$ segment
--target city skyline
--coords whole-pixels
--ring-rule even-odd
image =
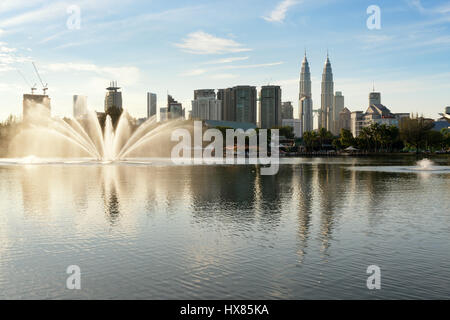
[[[404,1],[394,4],[384,1],[377,3],[381,10],[381,30],[369,30],[366,25],[367,15],[366,8],[373,3],[362,1],[289,1],[290,6],[280,6],[287,1],[210,2],[202,1],[183,3],[175,1],[169,5],[160,1],[136,5],[135,1],[112,1],[105,11],[106,1],[75,1],[69,2],[32,1],[4,1],[0,6],[0,120],[5,119],[9,114],[20,115],[22,95],[31,91],[15,69],[20,70],[31,84],[37,83],[30,61],[36,61],[44,79],[49,85],[48,93],[52,99],[52,112],[59,116],[72,114],[72,95],[89,96],[88,108],[102,111],[105,83],[117,78],[124,89],[124,107],[137,117],[146,116],[146,92],[153,91],[158,97],[158,109],[164,106],[166,92],[173,94],[189,111],[194,90],[200,88],[226,88],[240,85],[263,86],[268,84],[281,86],[284,101],[292,101],[296,118],[298,114],[299,76],[303,54],[306,47],[311,72],[313,109],[320,108],[320,79],[324,60],[328,48],[334,76],[334,91],[342,91],[345,98],[345,106],[353,111],[366,109],[368,92],[372,91],[373,81],[377,92],[382,92],[384,102],[395,112],[418,112],[435,119],[449,103],[450,74],[447,70],[447,53],[450,46],[448,31],[450,9],[447,1]],[[70,29],[67,24],[74,11],[67,12],[72,4],[80,9],[80,28]],[[214,14],[218,17],[213,23],[193,17]],[[105,32],[116,34],[113,38],[104,36]]]

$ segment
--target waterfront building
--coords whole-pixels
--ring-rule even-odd
[[[149,118],[156,115],[157,105],[157,95],[153,93],[148,92],[147,95],[147,118]]]
[[[79,95],[74,95],[73,98],[73,117],[76,119],[84,117],[87,113],[87,96]]]
[[[281,86],[262,86],[260,91],[259,114],[259,123],[261,128],[265,129],[269,129],[281,126]]]
[[[281,119],[293,119],[293,107],[292,102],[283,102],[281,106]]]
[[[351,113],[351,131],[353,135],[353,137],[357,137],[361,131],[361,130],[364,126],[364,115],[363,111],[356,111]]]

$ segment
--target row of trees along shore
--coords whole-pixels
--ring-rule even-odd
[[[362,128],[358,136],[354,138],[350,130],[342,129],[339,136],[333,136],[332,133],[323,128],[318,131],[305,132],[303,136],[303,145],[307,152],[311,152],[331,149],[339,151],[351,147],[357,148],[362,151],[381,153],[408,151],[414,151],[418,152],[427,151],[444,151],[450,149],[450,130],[445,128],[440,131],[432,130],[434,126],[434,121],[427,119],[418,116],[417,118],[403,119],[400,124],[400,127],[395,126],[375,123],[367,127]]]

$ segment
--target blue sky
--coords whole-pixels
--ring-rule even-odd
[[[72,94],[87,94],[89,108],[100,111],[103,107],[105,89],[110,80],[117,80],[123,89],[124,105],[134,117],[143,117],[146,111],[146,91],[158,93],[158,108],[164,106],[167,90],[189,110],[194,88],[219,88],[246,84],[258,86],[270,83],[282,85],[284,101],[293,101],[297,113],[298,80],[301,61],[306,47],[312,75],[314,108],[320,107],[320,77],[328,48],[335,78],[335,90],[344,92],[346,107],[353,111],[366,109],[373,80],[376,90],[382,92],[382,102],[394,112],[418,112],[434,118],[450,103],[450,1],[404,0],[393,1],[333,0],[272,0],[182,1],[90,0],[70,1],[22,0],[1,0],[0,5],[0,121],[10,114],[21,115],[22,94],[29,91],[28,86],[18,73],[17,68],[33,83],[38,83],[30,61],[35,61],[49,85],[53,114],[60,116],[72,114]],[[381,8],[381,30],[368,30],[366,23],[369,16],[366,11],[371,4]],[[80,29],[68,28],[73,11],[67,10],[74,5],[80,9]]]

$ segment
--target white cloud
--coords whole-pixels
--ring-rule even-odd
[[[286,16],[286,14],[289,8],[299,3],[299,1],[297,0],[283,0],[283,1],[279,3],[275,9],[271,12],[269,16],[263,17],[266,21],[273,22],[283,22]]]
[[[55,72],[85,72],[92,73],[105,78],[109,78],[111,80],[118,80],[125,85],[130,85],[135,84],[139,81],[140,75],[140,70],[137,68],[132,66],[118,67],[114,67],[100,66],[90,63],[55,63],[47,66],[47,70]]]
[[[67,4],[63,3],[54,3],[54,4],[35,10],[26,12],[1,21],[0,23],[0,27],[5,28],[9,28],[22,25],[44,20],[49,19],[54,19],[55,17],[62,16],[66,15]]]
[[[195,76],[203,74],[207,72],[209,70],[203,69],[196,69],[192,70],[185,72],[180,75],[184,76]]]
[[[210,34],[206,33],[202,31],[199,31],[188,34],[187,37],[180,43],[174,45],[181,48],[186,52],[194,54],[217,54],[236,53],[240,52],[251,51],[251,49],[243,47],[243,45],[231,39],[222,38],[216,37]]]
[[[216,74],[211,76],[211,78],[216,79],[228,79],[237,78],[238,76],[239,75],[228,73],[223,73],[219,74]]]
[[[202,75],[209,72],[216,71],[224,70],[237,69],[243,69],[260,68],[274,66],[279,65],[284,63],[282,62],[273,62],[271,63],[258,64],[242,65],[228,65],[216,67],[208,69],[195,69],[179,74],[182,76],[195,76]]]
[[[232,57],[215,60],[206,62],[203,64],[222,64],[231,63],[236,61],[240,61],[247,60],[249,59],[248,55],[247,57]]]

